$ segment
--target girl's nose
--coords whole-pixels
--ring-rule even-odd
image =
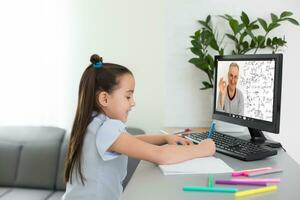
[[[133,100],[131,104],[131,107],[134,107],[136,104],[134,100]]]

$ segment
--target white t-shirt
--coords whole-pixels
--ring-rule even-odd
[[[107,150],[123,132],[127,132],[125,124],[119,120],[111,119],[102,114],[97,114],[88,126],[85,137],[82,150],[82,174],[86,180],[84,186],[80,179],[79,173],[73,170],[72,175],[72,185],[69,181],[66,187],[66,191],[62,199],[67,200],[119,200],[123,191],[122,182],[126,176],[127,172],[127,167],[128,157],[117,153],[109,152]]]
[[[236,87],[236,91],[233,97],[231,98],[229,97],[228,90],[227,91],[224,101],[224,109],[222,109],[219,102],[221,98],[221,95],[219,91],[219,93],[217,105],[217,111],[222,111],[227,113],[240,115],[244,115],[244,99],[242,91],[237,88]]]

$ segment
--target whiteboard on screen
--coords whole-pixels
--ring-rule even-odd
[[[261,120],[272,121],[273,108],[274,82],[275,60],[262,60],[258,61],[218,61],[218,82],[223,77],[228,84],[228,73],[229,65],[233,62],[237,63],[239,67],[239,77],[238,81],[237,86],[242,92],[244,96],[244,116]],[[217,85],[217,91],[219,91],[218,83]]]

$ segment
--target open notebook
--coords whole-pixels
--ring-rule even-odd
[[[165,165],[159,165],[160,169],[161,169],[164,175],[189,174],[205,174],[226,173],[230,173],[234,171],[231,167],[230,167],[222,160],[218,158],[212,157],[205,157],[203,158],[198,158],[190,160],[175,164]]]

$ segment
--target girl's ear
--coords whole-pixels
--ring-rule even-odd
[[[104,91],[100,92],[97,94],[97,100],[98,102],[96,103],[100,104],[100,106],[106,107],[108,104],[108,93]]]

